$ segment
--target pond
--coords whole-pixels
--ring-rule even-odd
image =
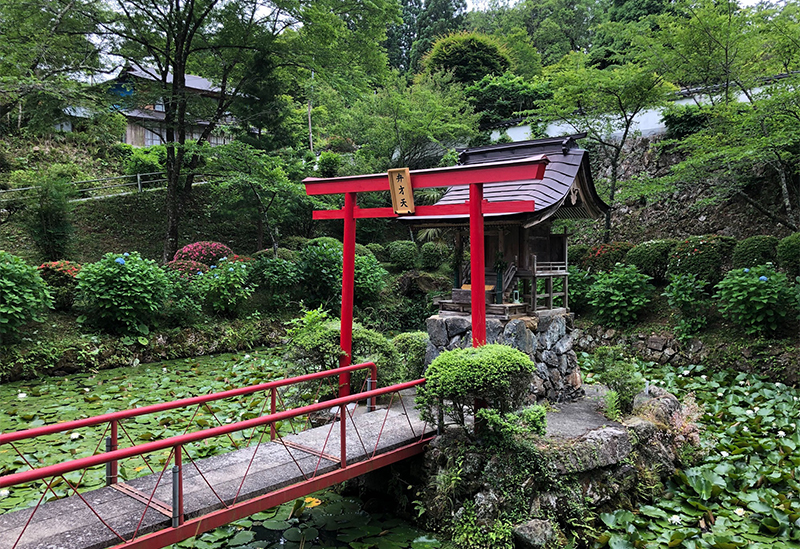
[[[89,417],[106,413],[261,383],[287,376],[288,367],[276,349],[263,349],[244,353],[176,360],[32,381],[16,382],[0,386],[0,402],[6,403],[0,413],[0,430],[6,432]],[[342,497],[332,489],[250,517],[182,543],[178,547],[214,548],[233,547],[251,548],[274,547],[378,548],[382,549],[439,547],[440,543],[436,538],[393,517],[380,513],[370,513],[359,499]],[[263,395],[218,401],[206,408],[186,409],[139,417],[121,423],[120,443],[125,445],[164,438],[199,428],[248,419],[264,413]],[[46,436],[37,443],[23,442],[15,444],[21,456],[9,447],[0,447],[0,476],[16,472],[90,455],[102,444],[107,433],[103,425]],[[27,507],[36,503],[43,492],[39,483],[0,491],[0,513]],[[167,462],[169,451],[150,455],[148,462],[136,457],[121,462],[119,474],[122,480],[144,475]],[[210,446],[198,443],[191,450],[195,458],[232,450],[232,445],[245,443],[246,433],[239,432]],[[85,491],[105,485],[104,468],[95,468],[87,471],[70,473],[64,476]],[[301,404],[308,403],[318,396],[319,387],[302,386],[288,389],[281,397]],[[293,425],[288,422],[277,425],[279,431],[285,433],[302,428],[305,422],[299,417]],[[52,487],[59,498],[72,494],[66,483],[57,480]]]

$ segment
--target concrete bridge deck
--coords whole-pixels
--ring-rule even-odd
[[[4,514],[0,518],[0,549],[12,549],[24,527],[24,534],[16,545],[16,549],[104,549],[124,542],[111,529],[128,541],[138,529],[137,537],[171,527],[172,484],[171,473],[168,469],[159,482],[159,472],[124,482],[128,486],[162,504],[160,512],[142,502],[112,486],[81,494],[89,505],[76,496],[45,503],[31,516],[32,508]],[[332,429],[329,424],[261,444],[258,448],[254,445],[227,453],[193,461],[183,458],[183,495],[186,521],[223,508],[220,498],[228,505],[249,500],[294,484],[305,482],[309,478],[341,469],[338,459],[340,452],[340,425],[338,419]],[[435,428],[421,421],[409,397],[404,408],[395,404],[391,410],[380,409],[370,413],[361,413],[359,408],[347,422],[346,447],[348,467],[369,460],[373,453],[380,455],[415,442],[434,433]],[[321,488],[309,486],[308,493]],[[110,528],[103,525],[98,515]]]

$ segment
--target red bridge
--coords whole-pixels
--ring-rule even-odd
[[[69,549],[132,548],[156,548],[175,543],[247,516],[421,453],[434,434],[432,428],[420,420],[412,408],[414,388],[424,383],[424,379],[376,389],[377,367],[371,362],[222,392],[0,435],[0,448],[11,448],[31,469],[0,477],[0,488],[41,483],[41,495],[32,507],[0,516],[0,549],[64,548]],[[47,436],[105,425],[105,430],[91,456],[37,468],[19,447],[23,440],[38,439],[43,447]],[[183,434],[135,445],[127,427],[144,415],[187,409],[192,415]],[[255,417],[241,421],[220,420],[213,403],[224,400],[250,398],[249,407],[261,408]],[[361,392],[320,402],[320,395],[344,393],[332,379],[359,371],[369,372]],[[121,481],[118,462],[127,459],[142,461],[151,474]],[[79,488],[88,470],[105,467],[106,487],[88,492]],[[208,440],[215,438],[215,444],[233,444],[235,450],[203,459],[198,456],[209,451]],[[191,432],[201,411],[210,413],[217,425]],[[314,403],[294,408],[284,405],[295,391]],[[72,495],[59,500],[53,486],[66,485]],[[163,466],[152,467],[158,452],[169,452]],[[67,479],[68,473],[82,471],[78,481]],[[106,452],[99,452],[103,439],[106,443]],[[312,386],[316,386],[316,395],[308,397]],[[282,435],[288,423],[291,433]]]

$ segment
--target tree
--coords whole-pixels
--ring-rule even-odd
[[[504,73],[509,67],[511,63],[509,56],[504,52],[502,47],[490,36],[473,32],[461,32],[448,35],[437,40],[423,61],[426,70],[431,72],[444,71],[451,71],[456,82],[467,84],[473,83],[487,75],[499,75]]]
[[[166,148],[167,214],[163,259],[169,261],[178,247],[178,228],[185,203],[203,159],[201,147],[190,147],[188,129],[194,119],[208,122],[197,141],[204,144],[224,119],[248,83],[264,75],[250,69],[257,60],[271,59],[274,67],[299,66],[314,70],[319,78],[358,84],[366,81],[371,70],[379,70],[385,60],[376,45],[384,38],[386,24],[395,20],[398,6],[388,0],[376,0],[365,3],[355,0],[273,0],[151,0],[112,0],[113,16],[101,22],[102,34],[114,39],[113,54],[151,75],[157,83],[163,105]],[[201,99],[187,91],[186,77],[192,73],[211,78],[216,88]]]
[[[416,38],[413,43],[410,56],[410,69],[415,72],[419,70],[422,59],[437,39],[463,28],[466,9],[466,0],[425,0],[424,7],[417,20]]]
[[[540,79],[529,81],[509,73],[497,76],[488,75],[465,89],[467,95],[476,112],[480,114],[480,128],[485,129],[499,122],[509,120],[523,112],[533,110],[537,103],[552,96],[549,84],[546,80]]]
[[[541,102],[535,114],[549,121],[565,124],[577,132],[587,132],[587,138],[596,143],[610,164],[608,201],[613,209],[621,164],[629,141],[636,134],[635,117],[644,110],[662,105],[673,88],[664,79],[647,68],[632,64],[601,70],[587,65],[587,54],[571,54],[560,63],[555,73],[551,76],[552,98]],[[611,209],[606,213],[604,239],[609,242],[611,229]]]
[[[391,167],[427,168],[436,166],[447,149],[467,143],[470,137],[476,134],[477,117],[467,102],[462,87],[453,82],[451,76],[437,73],[423,76],[411,86],[404,77],[396,74],[376,93],[363,96],[349,111],[336,130],[341,136],[350,136],[359,148],[355,156],[360,157],[376,171],[382,171]]]
[[[423,0],[402,0],[402,23],[390,26],[387,31],[387,38],[384,44],[387,51],[389,66],[403,73],[411,70],[411,55],[413,44],[417,37],[419,17],[423,10]]]
[[[78,98],[84,87],[79,80],[97,72],[100,66],[99,43],[91,38],[95,28],[95,16],[99,13],[102,4],[97,0],[4,0],[0,5],[0,89],[0,120],[5,118],[18,108],[17,125],[21,125],[23,104],[26,99],[34,95],[65,100]]]

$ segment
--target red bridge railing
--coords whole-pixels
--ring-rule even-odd
[[[415,447],[428,441],[423,427],[421,435],[409,446],[376,456],[382,428],[371,456],[364,462],[351,466],[347,463],[346,433],[348,416],[354,426],[353,418],[348,412],[348,405],[366,400],[368,410],[374,410],[377,397],[425,384],[422,379],[378,389],[373,389],[284,411],[276,411],[277,389],[289,385],[336,376],[358,370],[369,370],[368,387],[376,386],[377,369],[374,363],[364,363],[207,395],[195,397],[10,433],[0,434],[0,445],[9,444],[25,459],[13,443],[20,441],[85,427],[107,424],[106,432],[111,432],[106,452],[11,474],[0,477],[0,489],[43,480],[45,489],[13,547],[17,547],[27,527],[57,478],[61,478],[74,493],[83,500],[96,516],[120,541],[115,547],[137,547],[154,548],[177,542],[273,506],[421,452]],[[304,482],[237,504],[238,493],[230,505],[214,493],[224,508],[191,520],[185,520],[183,500],[182,458],[187,444],[246,430],[264,427],[261,437],[265,436],[266,426],[270,426],[270,441],[278,438],[276,423],[334,408],[338,409],[334,421],[339,418],[340,430],[339,470],[318,475],[319,461],[313,475]],[[63,476],[68,473],[106,464],[106,481],[109,486],[117,482],[117,464],[119,460],[152,453],[161,450],[171,450],[155,487],[147,500],[138,498],[147,505],[132,537],[127,539],[108,525],[81,495],[76,486]],[[259,417],[218,426],[124,448],[117,448],[118,425],[121,420],[208,403],[216,400],[262,392],[269,392],[270,414]],[[159,506],[154,500],[156,490],[171,461],[173,466],[172,528],[138,536],[147,510]],[[320,459],[326,456],[323,449],[319,454]],[[243,477],[239,490],[245,483]]]

